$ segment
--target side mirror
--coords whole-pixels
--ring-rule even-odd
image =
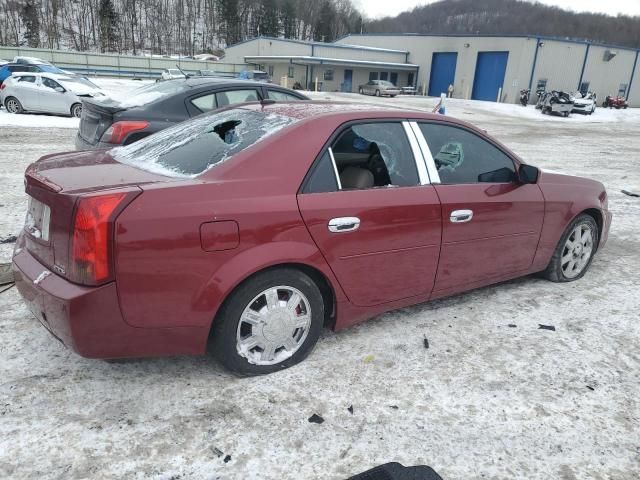
[[[537,183],[539,175],[539,169],[534,166],[525,164],[521,164],[518,171],[518,176],[521,183],[526,184],[533,184]]]
[[[59,92],[60,93],[65,93],[66,91],[63,87],[59,86],[57,87],[55,87],[55,91]]]

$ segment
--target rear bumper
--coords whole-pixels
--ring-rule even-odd
[[[75,150],[84,150],[105,149],[109,149],[114,147],[118,145],[101,142],[97,142],[96,144],[92,144],[88,142],[83,138],[82,138],[78,132],[75,139]]]
[[[12,268],[16,286],[31,312],[49,332],[69,348],[84,357],[91,358],[117,358],[201,354],[205,352],[208,333],[207,329],[190,327],[162,328],[149,329],[132,327],[124,321],[119,305],[116,286],[114,282],[98,287],[85,287],[76,285],[51,272],[42,279],[42,274],[49,271],[25,249],[14,255]]]

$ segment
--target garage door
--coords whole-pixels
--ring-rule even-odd
[[[457,52],[439,52],[433,54],[432,58],[430,79],[428,93],[429,96],[440,96],[441,93],[447,93],[449,85],[454,85],[457,57]]]
[[[475,72],[472,95],[472,99],[491,101],[496,101],[498,96],[499,90],[503,86],[508,58],[508,52],[479,52],[478,54]]]

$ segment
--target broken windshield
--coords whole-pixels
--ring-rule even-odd
[[[200,116],[159,132],[128,146],[113,148],[110,152],[111,156],[118,161],[149,171],[172,177],[194,177],[263,139],[295,121],[293,118],[266,112],[241,109],[233,109],[222,112]]]

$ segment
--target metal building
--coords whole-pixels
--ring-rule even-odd
[[[269,72],[276,82],[285,77],[289,87],[296,82],[314,89],[316,78],[322,91],[356,92],[359,85],[371,79],[387,79],[399,86],[414,86],[422,93],[436,97],[453,85],[453,97],[516,103],[521,89],[530,87],[535,101],[535,91],[539,88],[569,91],[595,91],[601,100],[607,95],[619,95],[627,98],[631,106],[640,107],[640,73],[639,50],[628,48],[539,36],[380,34],[350,34],[332,43],[307,42],[261,37],[227,47],[225,61],[253,64]]]

